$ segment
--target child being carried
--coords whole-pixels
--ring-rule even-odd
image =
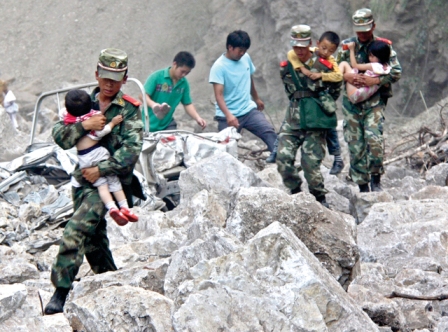
[[[98,190],[101,199],[105,206],[108,210],[111,217],[121,226],[126,225],[128,221],[133,222],[138,221],[138,216],[133,213],[129,208],[126,197],[121,185],[119,178],[115,175],[101,177],[96,181],[93,184]],[[109,151],[98,143],[103,137],[111,132],[114,126],[124,121],[122,115],[117,115],[100,131],[91,131],[80,139],[76,145],[80,169],[96,166],[100,161],[107,160],[110,156]],[[88,93],[82,90],[70,90],[65,97],[65,105],[67,113],[64,117],[64,124],[66,125],[84,121],[96,114],[101,114],[100,110],[92,110],[92,102]],[[76,179],[72,176],[71,183],[75,188],[81,186]],[[112,192],[121,209],[118,209],[112,196]]]
[[[386,75],[390,73],[391,67],[388,63],[390,58],[390,53],[391,51],[389,46],[385,41],[375,40],[369,46],[368,51],[370,63],[362,64],[357,63],[354,50],[355,46],[354,42],[346,44],[350,51],[350,61],[352,65],[345,61],[341,62],[339,65],[342,74],[349,73],[357,73],[362,70],[366,76],[373,77],[377,77],[381,75]],[[366,86],[358,88],[347,82],[346,87],[347,95],[350,101],[354,104],[362,102],[370,98],[373,94],[377,92],[380,86],[378,85]]]

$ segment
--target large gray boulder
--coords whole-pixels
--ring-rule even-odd
[[[179,181],[179,185],[181,193],[181,202],[187,200],[200,191],[204,189],[217,195],[220,199],[222,204],[226,211],[230,211],[232,206],[233,201],[238,191],[242,187],[269,187],[270,185],[261,180],[256,173],[226,152],[221,152],[223,153],[201,160],[181,173]]]
[[[180,331],[216,331],[221,329],[231,331],[354,331],[378,331],[377,327],[360,308],[356,306],[350,297],[290,229],[278,222],[274,222],[255,236],[239,251],[200,263],[190,269],[192,279],[184,282],[180,287],[183,291],[182,300],[177,300],[173,318],[174,329]]]
[[[347,288],[355,272],[355,268],[359,258],[359,254],[356,242],[356,226],[351,216],[329,210],[316,201],[313,195],[302,193],[292,196],[274,188],[255,188],[241,188],[237,195],[234,209],[227,221],[226,230],[238,237],[241,241],[245,242],[249,240],[260,231],[274,222],[279,222],[290,228],[293,232],[321,262],[343,287]]]

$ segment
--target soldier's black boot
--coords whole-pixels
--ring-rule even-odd
[[[57,287],[52,297],[49,302],[46,306],[44,311],[45,315],[50,315],[63,312],[63,308],[68,294],[70,289],[69,288],[65,288]]]
[[[291,195],[296,194],[301,192],[301,187],[299,186],[297,187],[296,188],[291,190]]]
[[[361,193],[370,192],[369,184],[367,183],[363,184],[358,185]]]
[[[324,206],[324,207],[329,208],[329,204],[326,201],[326,200],[325,196],[318,196],[320,197],[316,197],[316,200]]]
[[[340,173],[343,170],[344,166],[345,166],[343,161],[341,159],[340,161],[335,159],[332,167],[329,173],[329,174],[336,175]]]
[[[378,174],[374,174],[376,175],[371,175],[371,179],[370,184],[372,193],[373,192],[379,192],[383,191],[382,187],[381,186],[381,182],[380,184],[381,176]]]

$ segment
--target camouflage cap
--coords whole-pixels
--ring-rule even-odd
[[[372,13],[370,9],[366,8],[363,8],[358,10],[353,14],[352,19],[354,26],[354,31],[357,32],[366,32],[371,30],[374,22]]]
[[[302,47],[308,47],[311,43],[311,28],[307,25],[296,25],[291,28],[290,36],[291,36],[290,44],[293,48],[295,46]]]
[[[124,51],[117,49],[112,48],[103,49],[100,53],[98,64],[98,77],[110,79],[116,81],[121,81],[126,73],[128,59],[127,55]]]

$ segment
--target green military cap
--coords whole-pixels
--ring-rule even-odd
[[[296,25],[291,28],[291,32],[290,33],[291,37],[290,44],[293,48],[295,46],[302,47],[307,47],[310,45],[311,41],[311,28],[307,25]]]
[[[366,8],[363,8],[358,10],[353,14],[352,19],[354,26],[354,30],[357,32],[366,32],[371,30],[373,26],[373,22],[374,22],[372,13],[370,9]]]
[[[112,48],[103,49],[100,53],[98,64],[98,77],[110,79],[116,81],[121,81],[126,73],[128,59],[127,55],[124,51],[117,49]]]

